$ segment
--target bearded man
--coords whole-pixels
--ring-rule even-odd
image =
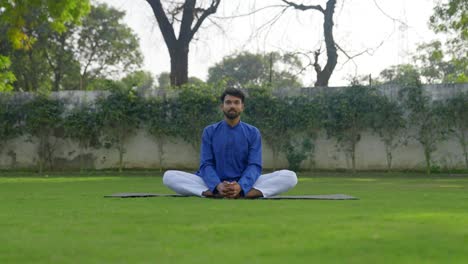
[[[297,183],[296,173],[288,170],[282,170],[262,175],[262,144],[260,131],[256,127],[240,121],[240,116],[244,109],[245,94],[240,90],[233,88],[227,88],[221,96],[221,109],[224,114],[224,120],[206,127],[203,132],[201,149],[199,170],[194,174],[181,171],[170,170],[165,172],[163,178],[163,183],[178,194],[192,196],[228,198],[253,198],[274,196],[293,188]]]

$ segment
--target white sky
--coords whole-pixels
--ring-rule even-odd
[[[384,69],[392,65],[411,62],[411,55],[418,43],[427,42],[437,37],[428,27],[428,21],[436,0],[337,0],[334,18],[335,26],[334,30],[335,42],[351,56],[369,49],[369,53],[364,54],[346,63],[347,59],[343,53],[339,53],[339,62],[330,80],[329,86],[348,85],[348,76],[373,74],[374,78]],[[322,45],[320,41],[323,37],[323,15],[315,10],[301,11],[289,10],[273,25],[265,27],[258,33],[259,28],[281,11],[281,8],[267,9],[253,15],[232,19],[217,19],[238,14],[245,14],[254,8],[268,5],[283,4],[278,0],[223,0],[214,19],[222,28],[217,27],[207,21],[195,37],[190,47],[189,60],[189,76],[195,76],[203,80],[207,79],[207,70],[225,56],[241,51],[249,51],[253,53],[267,53],[273,51],[297,51],[306,52],[313,51]],[[155,75],[170,70],[170,61],[168,52],[149,4],[144,0],[96,0],[100,2],[105,2],[118,9],[126,12],[125,22],[136,32],[140,39],[141,49],[145,57],[143,69],[150,71]],[[303,85],[312,86],[316,75],[312,68],[308,68],[306,74],[302,75]],[[325,7],[326,0],[296,0],[297,3],[320,4]],[[397,19],[406,23],[408,28],[390,18]]]

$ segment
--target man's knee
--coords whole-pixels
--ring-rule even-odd
[[[173,185],[177,176],[177,172],[173,170],[169,170],[165,172],[163,176],[163,184],[168,187]]]
[[[290,188],[295,187],[298,181],[296,173],[292,171],[288,170],[282,170],[278,172],[280,173],[282,179],[283,179],[285,184]]]

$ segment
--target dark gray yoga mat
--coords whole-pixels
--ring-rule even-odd
[[[307,199],[316,200],[357,200],[358,198],[351,196],[343,194],[330,194],[326,195],[300,195],[274,196],[266,198],[258,198],[264,200],[278,200],[282,199],[297,200],[303,200]],[[177,194],[166,194],[144,193],[114,193],[116,194],[107,195],[103,197],[110,198],[133,198],[154,197],[189,197]]]

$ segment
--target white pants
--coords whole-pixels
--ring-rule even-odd
[[[197,175],[181,171],[169,170],[164,173],[163,180],[164,185],[181,195],[194,196],[202,196],[202,192],[203,192],[209,189],[201,177],[197,176]],[[264,197],[274,196],[287,191],[292,188],[297,184],[297,177],[295,172],[287,170],[280,170],[272,173],[261,175],[252,187],[260,191],[261,191]]]

